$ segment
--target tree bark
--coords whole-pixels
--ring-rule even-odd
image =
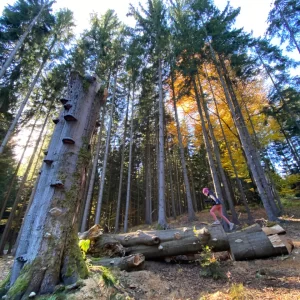
[[[87,270],[78,246],[76,230],[78,221],[76,214],[80,201],[82,175],[89,159],[88,150],[88,142],[92,133],[100,107],[100,101],[99,84],[95,78],[89,79],[82,78],[78,73],[71,72],[67,98],[70,105],[75,109],[77,122],[60,119],[57,128],[61,132],[59,140],[55,132],[49,146],[54,142],[56,145],[52,163],[43,165],[38,185],[32,204],[24,221],[22,230],[10,281],[10,288],[7,294],[8,299],[16,299],[25,298],[33,291],[37,293],[51,293],[58,283],[70,284],[76,282],[78,278],[87,276]]]

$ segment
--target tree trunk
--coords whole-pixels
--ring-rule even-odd
[[[134,89],[133,92],[133,96],[131,106],[131,116],[130,133],[130,137],[129,154],[128,173],[127,184],[126,203],[125,211],[124,224],[124,232],[127,232],[128,228],[128,216],[130,200],[131,184],[131,178],[132,160],[132,156],[133,136],[133,130],[134,110]]]
[[[223,136],[225,142],[226,148],[228,152],[232,167],[234,171],[235,176],[242,201],[244,205],[247,212],[249,222],[253,220],[247,201],[243,188],[241,181],[238,176],[238,174],[233,157],[232,156],[231,150],[229,146],[220,117],[218,107],[214,93],[209,77],[207,71],[206,66],[204,67],[207,79],[209,84],[213,99],[216,111],[219,124],[222,132],[222,136]]]
[[[93,194],[95,180],[98,162],[99,155],[101,147],[102,136],[104,124],[106,110],[106,106],[105,103],[102,109],[102,115],[98,137],[95,154],[94,155],[93,165],[92,167],[88,190],[86,199],[85,204],[81,227],[81,231],[83,231],[87,228],[88,218],[90,211],[91,202]],[[106,96],[103,100],[105,102],[106,100]]]
[[[213,180],[215,190],[217,198],[221,200],[222,205],[223,213],[227,218],[227,214],[225,206],[222,198],[222,194],[221,185],[218,176],[216,168],[214,162],[212,151],[205,124],[202,110],[200,102],[200,99],[195,79],[193,79],[194,90],[197,104],[198,110],[200,116],[202,129],[204,140],[204,142],[206,149],[208,157],[209,164],[211,176]]]
[[[145,210],[145,223],[148,224],[152,224],[152,202],[151,192],[152,190],[152,186],[151,182],[152,182],[151,165],[151,161],[150,140],[150,123],[148,118],[147,125],[146,137],[145,154],[145,165],[146,171],[145,169],[146,176],[145,181],[146,189]]]
[[[236,101],[233,103],[228,89],[225,82],[222,71],[213,48],[212,47],[209,41],[208,41],[211,54],[219,76],[221,84],[223,88],[228,105],[229,105],[232,116],[241,140],[242,146],[245,152],[249,167],[252,173],[260,195],[262,201],[269,219],[275,221],[273,220],[277,220],[276,212],[272,208],[268,194],[265,190],[269,188],[261,182],[261,176],[263,176],[260,171],[261,171],[261,167],[259,158],[257,156],[256,151],[251,143],[251,140],[245,124],[244,125],[244,120],[239,108],[239,105]]]
[[[295,36],[286,19],[282,12],[280,7],[279,6],[275,4],[276,8],[280,11],[279,12],[284,24],[285,24],[286,29],[288,30],[291,37],[291,38],[295,44],[296,47],[300,55],[300,47],[297,42]]]
[[[95,224],[97,224],[100,222],[101,212],[102,203],[103,199],[104,185],[105,181],[106,169],[108,158],[109,152],[110,140],[111,130],[113,122],[113,117],[115,105],[116,90],[117,82],[117,74],[116,72],[114,79],[114,83],[112,99],[111,108],[110,118],[108,130],[106,140],[105,153],[104,155],[103,166],[101,174],[101,178],[100,182],[99,193],[97,203],[95,220]]]
[[[182,168],[187,199],[188,215],[189,222],[195,220],[195,212],[194,212],[192,199],[190,185],[188,177],[186,161],[185,159],[182,138],[179,121],[176,103],[175,89],[174,84],[173,71],[171,71],[171,80],[173,97],[173,104],[175,116],[176,125],[178,138],[179,146],[180,157]]]
[[[125,146],[127,130],[128,112],[129,108],[130,96],[130,87],[128,90],[128,96],[127,103],[125,120],[123,137],[122,144],[121,164],[120,172],[119,185],[118,191],[117,206],[115,222],[115,231],[116,233],[119,229],[120,210],[121,202],[122,189],[123,179],[124,162],[125,156]]]
[[[257,150],[254,146],[243,117],[240,106],[236,98],[236,96],[233,90],[232,84],[227,71],[224,61],[220,57],[220,62],[221,66],[228,89],[230,97],[228,99],[228,103],[235,122],[248,163],[253,175],[256,185],[265,208],[269,219],[273,221],[277,219],[278,210],[273,199],[271,191],[266,179],[265,174],[262,168],[259,155],[258,156]]]
[[[31,206],[25,219],[22,230],[10,281],[10,288],[7,294],[8,299],[16,299],[25,298],[33,291],[40,294],[53,292],[55,286],[61,282],[68,284],[76,282],[78,278],[87,276],[87,270],[78,246],[76,230],[78,221],[76,214],[80,201],[82,174],[89,160],[88,149],[88,142],[92,133],[100,107],[99,88],[96,78],[88,79],[83,78],[77,73],[71,72],[67,97],[70,111],[74,113],[78,121],[71,121],[67,118],[68,110],[66,110],[65,119],[61,117],[53,135],[49,148],[55,151],[52,155],[53,159],[52,163],[45,163],[42,168],[38,186]],[[60,134],[58,140],[56,132],[57,128]],[[54,142],[57,147],[50,147]]]
[[[213,151],[215,155],[216,160],[221,177],[225,192],[228,204],[232,214],[232,220],[235,224],[239,224],[238,218],[234,207],[233,201],[231,197],[229,189],[224,170],[222,164],[221,160],[221,156],[218,143],[217,143],[213,130],[210,120],[210,115],[209,117],[207,105],[205,101],[205,98],[202,86],[200,81],[199,74],[197,74],[198,84],[200,89],[200,93],[202,101],[202,105],[205,116],[207,121],[209,133],[212,141]]]
[[[8,58],[3,65],[0,71],[0,80],[10,65],[14,57],[28,35],[37,21],[38,21],[41,16],[42,13],[46,6],[48,5],[49,1],[45,1],[45,2],[42,6],[39,12],[33,19],[26,30],[20,38],[15,47],[10,54]]]
[[[180,185],[179,177],[178,172],[178,165],[175,157],[173,154],[173,159],[175,167],[176,178],[176,182],[175,186],[177,186],[177,189],[176,189],[178,209],[179,215],[183,214],[182,213],[182,204],[181,200]]]
[[[167,159],[168,169],[170,185],[171,200],[172,210],[172,216],[175,220],[177,216],[176,214],[175,199],[174,191],[174,187],[172,173],[172,162],[169,157],[168,161]],[[170,154],[169,155],[170,157]]]
[[[262,64],[270,79],[274,87],[278,93],[280,98],[282,102],[282,106],[288,113],[288,114],[292,116],[295,124],[298,129],[299,130],[300,130],[300,126],[297,121],[298,119],[298,118],[294,113],[294,112],[289,109],[288,105],[285,100],[278,86],[275,82],[268,68],[268,67],[263,60],[257,49],[256,48],[256,52]]]
[[[158,224],[163,228],[165,228],[167,224],[165,213],[165,184],[164,153],[164,104],[163,100],[162,81],[162,68],[161,64],[162,64],[160,57],[158,62],[159,92],[159,132],[158,155]]]

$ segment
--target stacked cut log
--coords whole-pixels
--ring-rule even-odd
[[[265,258],[290,253],[291,249],[288,242],[278,234],[286,233],[283,228],[278,225],[268,228],[269,227],[262,228],[257,224],[244,229],[227,234],[224,231],[222,226],[201,225],[194,228],[189,227],[166,230],[140,231],[124,234],[103,234],[98,224],[86,232],[79,234],[79,238],[90,239],[92,242],[89,254],[96,257],[104,257],[102,266],[124,264],[123,260],[127,261],[127,256],[136,255],[143,255],[136,258],[137,262],[141,256],[147,260],[154,259],[164,259],[171,262],[172,257],[181,256],[188,258],[200,253],[204,246],[210,246],[214,252],[225,251],[229,251],[232,259],[237,260],[245,260]],[[120,264],[117,259],[112,260],[115,257],[123,257]]]
[[[280,226],[276,225],[272,227],[264,227],[262,228],[257,224],[238,231],[228,234],[228,238],[230,246],[230,252],[232,259],[237,260],[248,260],[255,259],[266,258],[279,255],[285,255],[290,253],[291,248],[285,240],[278,235],[280,233],[285,233],[284,229]]]

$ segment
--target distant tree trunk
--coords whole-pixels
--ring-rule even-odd
[[[181,200],[180,185],[179,177],[178,172],[179,174],[177,162],[173,154],[173,161],[175,166],[176,182],[175,186],[177,186],[176,193],[177,191],[177,198],[178,210],[180,216],[182,213],[182,204]]]
[[[131,179],[132,159],[132,155],[133,135],[133,130],[134,110],[134,88],[133,90],[133,94],[131,112],[131,116],[130,133],[130,137],[129,154],[128,173],[127,184],[126,203],[125,211],[124,224],[124,232],[126,233],[128,230],[128,216],[130,200],[131,184]]]
[[[10,126],[1,144],[0,149],[0,154],[2,154],[6,145],[10,138],[22,113],[35,86],[40,76],[42,70],[44,66],[44,64],[41,64],[39,69],[32,83],[31,84],[27,93],[19,108],[18,112]]]
[[[25,184],[27,180],[30,171],[34,160],[35,154],[36,153],[42,137],[45,128],[51,111],[51,109],[49,109],[44,121],[42,128],[36,141],[35,144],[31,157],[29,161],[25,172],[23,176],[16,196],[14,202],[13,206],[6,224],[5,228],[1,237],[0,246],[0,255],[2,255],[7,240],[8,234],[11,228],[13,220],[21,198]],[[54,98],[50,106],[54,103]]]
[[[213,89],[207,72],[206,68],[205,66],[205,71],[207,79],[209,84],[213,99],[216,110],[218,120],[222,133],[223,138],[225,142],[226,148],[228,152],[231,163],[235,176],[240,194],[248,216],[248,220],[251,221],[253,220],[247,201],[243,188],[241,181],[238,176],[238,174],[233,157],[232,156],[231,150],[228,143],[224,130],[220,117],[217,103],[215,97]]]
[[[95,154],[94,153],[94,158],[91,173],[90,180],[89,182],[87,195],[85,203],[84,212],[83,214],[81,227],[80,231],[82,232],[86,230],[87,229],[88,217],[90,213],[90,210],[91,202],[93,194],[95,179],[97,171],[98,160],[101,147],[102,136],[104,125],[105,116],[106,110],[106,106],[105,103],[102,109],[102,115],[98,137]],[[106,100],[105,98],[104,101]]]
[[[268,187],[264,185],[261,181],[262,176],[261,171],[260,159],[257,155],[256,151],[251,143],[251,140],[245,124],[244,125],[244,120],[240,110],[239,103],[234,98],[234,104],[233,102],[223,76],[222,70],[215,53],[209,41],[209,46],[211,54],[219,76],[221,84],[223,88],[225,94],[226,100],[230,108],[231,113],[235,124],[238,131],[241,142],[247,158],[248,164],[252,173],[260,195],[268,216],[269,220],[277,220],[277,211],[274,211],[271,203],[272,199],[269,199],[269,193],[267,193]]]
[[[11,179],[10,185],[9,185],[8,189],[4,195],[5,195],[4,202],[3,200],[2,207],[0,213],[0,221],[2,220],[6,207],[8,201],[11,195],[11,192],[13,188],[16,181],[18,172],[24,157],[26,151],[32,136],[36,124],[38,120],[37,117],[33,125],[30,133],[27,140],[22,153],[15,171]]]
[[[95,224],[99,224],[100,222],[101,210],[103,198],[104,186],[105,181],[106,169],[108,158],[109,153],[110,141],[111,130],[113,122],[114,116],[115,100],[116,96],[117,78],[117,74],[116,72],[114,79],[113,96],[112,94],[111,109],[110,118],[106,140],[105,152],[104,157],[100,183],[99,192],[97,203],[95,220]]]
[[[200,94],[202,101],[203,110],[207,121],[209,133],[212,141],[213,151],[215,155],[216,160],[221,177],[222,181],[225,191],[225,193],[230,210],[232,214],[232,219],[234,223],[239,224],[238,218],[235,210],[233,201],[231,198],[227,180],[226,181],[226,176],[223,168],[221,160],[221,156],[219,148],[219,146],[214,135],[213,129],[210,121],[210,117],[208,113],[207,105],[205,101],[205,98],[202,86],[200,81],[199,74],[197,74],[198,83],[200,90]]]
[[[213,181],[216,194],[216,195],[220,200],[222,204],[223,212],[224,215],[227,216],[227,214],[223,199],[222,198],[222,191],[216,168],[214,162],[212,151],[208,135],[206,128],[203,114],[200,101],[200,98],[195,80],[196,79],[193,79],[193,83],[196,100],[201,122],[202,130],[203,134],[204,142],[206,148],[208,159],[211,175]]]
[[[221,67],[224,73],[224,77],[228,88],[229,95],[228,100],[228,104],[237,128],[241,141],[249,166],[251,170],[261,198],[267,213],[269,220],[277,220],[278,211],[272,196],[272,194],[260,162],[260,158],[257,151],[253,145],[252,140],[246,126],[244,118],[241,111],[240,106],[233,91],[231,81],[228,74],[224,61],[220,58]]]
[[[36,22],[38,21],[41,16],[43,11],[47,5],[48,5],[49,1],[45,1],[41,8],[39,12],[33,19],[17,43],[14,48],[11,52],[9,56],[3,65],[0,71],[0,79],[1,79],[10,65],[17,52],[23,44],[24,41],[28,35],[31,31]]]
[[[165,228],[167,224],[165,213],[165,184],[164,155],[164,104],[163,100],[162,81],[162,68],[161,64],[162,64],[160,57],[158,61],[158,65],[159,99],[159,132],[158,155],[158,224],[163,228]]]
[[[263,60],[257,49],[256,48],[256,52],[262,64],[270,79],[280,98],[282,102],[282,105],[283,109],[287,111],[293,118],[295,124],[299,131],[300,131],[300,126],[297,121],[298,120],[298,116],[295,115],[293,111],[290,110],[286,101],[283,96],[281,91],[277,84],[275,82],[268,68],[268,67]]]
[[[193,203],[195,211],[196,211],[200,210],[198,209],[197,200],[195,188],[194,177],[192,172],[190,169],[190,171],[191,185],[193,197]]]
[[[185,159],[181,131],[180,132],[180,127],[178,115],[176,103],[176,99],[175,90],[174,84],[173,71],[171,71],[171,80],[173,97],[173,104],[175,116],[175,119],[177,131],[179,146],[179,151],[183,174],[187,200],[188,213],[188,217],[189,221],[191,221],[195,219],[195,212],[194,212],[192,199],[190,185],[188,177],[186,161]]]
[[[32,203],[24,222],[10,280],[10,288],[7,294],[8,299],[14,299],[27,298],[32,291],[39,294],[52,293],[55,287],[61,282],[65,284],[71,284],[87,275],[87,270],[82,258],[77,241],[77,212],[81,202],[82,176],[89,159],[88,150],[88,142],[92,133],[100,107],[99,88],[97,81],[83,78],[77,73],[73,72],[70,76],[70,80],[68,88],[68,103],[72,106],[71,110],[79,121],[71,120],[67,117],[68,113],[66,110],[65,119],[61,117],[55,129],[49,148],[48,156],[52,156],[52,160],[44,163],[36,192]]]
[[[172,215],[175,220],[177,216],[176,213],[175,200],[174,191],[174,187],[172,175],[172,164],[169,158],[167,162],[168,164],[168,169],[170,185],[171,200],[172,210]]]
[[[128,96],[127,103],[125,120],[123,137],[122,144],[121,164],[120,172],[119,185],[118,191],[117,206],[115,222],[115,231],[116,233],[119,229],[119,228],[120,208],[121,204],[122,186],[123,182],[124,159],[125,159],[125,146],[127,130],[128,113],[130,98],[130,87],[128,90]]]
[[[152,186],[151,161],[150,140],[150,123],[148,118],[147,125],[146,137],[145,154],[145,165],[146,171],[145,169],[146,176],[145,181],[146,189],[145,210],[145,223],[147,224],[151,224],[152,222],[152,206],[151,204],[152,198],[151,196]]]
[[[278,206],[279,211],[282,212],[283,207],[282,206],[280,198],[274,187],[274,181],[273,181],[270,173],[268,168],[265,168],[266,176],[267,181],[270,183],[269,185],[274,188],[271,188],[271,192]],[[245,102],[243,100],[244,104],[245,110],[248,117],[249,123],[250,123],[253,134],[253,142],[255,143],[256,147],[260,152],[261,148],[261,145],[257,136],[255,128],[251,118],[250,113],[247,106]],[[265,164],[267,164],[266,160],[264,158]]]
[[[296,47],[300,55],[300,47],[297,42],[294,34],[292,29],[290,28],[289,24],[286,19],[279,5],[275,3],[275,5],[277,9],[279,12],[284,24],[285,24],[286,29],[288,30],[291,37],[291,38],[295,44]]]

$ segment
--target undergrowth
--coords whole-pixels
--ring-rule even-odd
[[[201,257],[199,261],[202,268],[200,272],[200,275],[204,277],[210,277],[216,280],[220,279],[224,279],[226,278],[225,274],[220,265],[220,263],[215,257],[212,252],[212,248],[208,246],[203,246],[200,256]]]
[[[102,266],[99,267],[101,274],[100,280],[102,280],[105,284],[107,286],[113,286],[117,283],[117,279],[115,277],[112,273],[110,269]]]
[[[232,285],[229,290],[229,294],[231,298],[229,299],[236,300],[242,300],[246,299],[245,296],[245,289],[242,283],[238,284],[232,284]]]

